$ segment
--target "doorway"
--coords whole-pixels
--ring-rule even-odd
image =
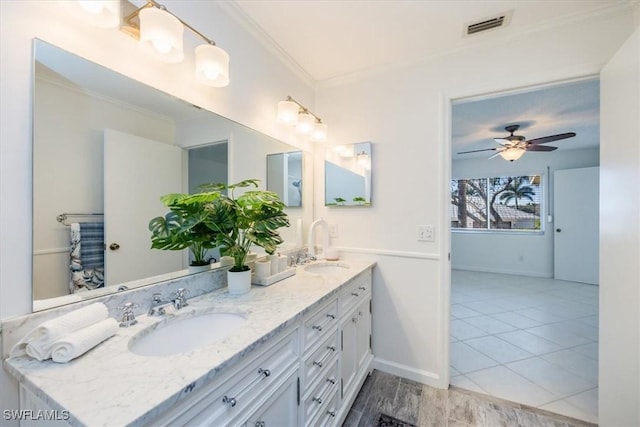
[[[554,172],[567,169],[597,167],[599,162],[598,140],[599,126],[599,83],[595,78],[504,94],[489,98],[462,99],[454,102],[452,110],[452,153],[451,176],[458,184],[460,180],[485,180],[485,185],[470,186],[465,207],[455,198],[459,187],[451,185],[451,263],[450,384],[592,422],[597,422],[598,368],[598,287],[593,285],[554,279],[555,209],[553,195]],[[539,143],[558,148],[521,152],[521,157],[513,161],[499,153],[509,145],[507,137],[515,135],[526,141],[575,131],[576,136]],[[523,192],[507,191],[508,186],[517,182]],[[504,128],[514,125],[520,126],[514,133]],[[597,257],[591,264],[598,264]]]

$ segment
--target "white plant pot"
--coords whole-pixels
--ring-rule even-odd
[[[210,264],[206,264],[208,265],[198,266],[194,266],[190,265],[188,268],[189,273],[191,274],[198,273],[210,270],[211,268]]]
[[[251,270],[250,269],[240,272],[236,272],[228,271],[227,274],[228,285],[229,293],[238,295],[243,294],[249,292],[251,285]]]

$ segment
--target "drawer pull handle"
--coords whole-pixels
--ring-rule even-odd
[[[352,292],[351,295],[355,297],[359,297],[359,294],[356,292]]]
[[[323,395],[330,394],[330,390],[334,384],[335,386],[336,380],[332,378],[328,378],[327,381],[329,383],[325,388],[320,394]],[[327,398],[325,397],[314,397],[312,400],[316,402],[320,405]]]
[[[357,288],[363,291],[366,291],[366,287],[362,286],[360,286]]]
[[[326,346],[327,350],[329,350],[323,357],[320,361],[314,361],[313,364],[319,367],[323,367],[323,366],[326,361],[336,349],[334,346]]]
[[[327,413],[329,416],[334,417],[336,416],[336,412],[332,410],[328,410]]]
[[[257,382],[262,379],[270,376],[270,370],[260,368],[258,371],[259,376],[253,380],[237,393],[236,397],[230,397],[226,395],[222,398],[222,402],[226,404],[232,408],[236,406],[237,402],[237,398],[239,398],[251,387]]]
[[[314,325],[313,324],[312,329],[319,331],[322,331],[324,327],[328,325],[332,320],[335,320],[336,316],[332,314],[327,314],[326,316],[327,320],[321,325]]]

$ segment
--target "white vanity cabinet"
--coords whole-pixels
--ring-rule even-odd
[[[355,397],[365,377],[373,358],[371,348],[371,271],[367,270],[353,280],[341,294],[339,298],[341,334],[341,361],[342,397],[345,402],[351,404]]]
[[[261,417],[272,417],[284,414],[293,414],[295,426],[298,412],[297,393],[299,346],[298,328],[286,333],[283,337],[273,338],[276,342],[247,360],[227,369],[223,376],[208,387],[204,387],[175,408],[148,423],[149,426],[187,426],[246,425],[253,419],[253,423],[261,421]],[[291,389],[293,380],[296,386]]]
[[[335,285],[335,291],[321,300],[315,299],[315,308],[301,316],[295,315],[295,321],[290,317],[283,319],[278,331],[270,333],[237,353],[229,355],[236,361],[223,361],[205,369],[211,369],[196,382],[182,385],[183,389],[156,407],[143,406],[129,417],[127,422],[110,422],[117,412],[106,412],[91,418],[86,415],[81,419],[98,420],[105,425],[131,424],[138,426],[230,426],[259,427],[338,426],[343,422],[371,368],[373,358],[371,350],[371,268],[369,267],[343,285]],[[24,383],[20,383],[21,409],[51,411],[44,398],[39,397]],[[187,355],[206,367],[206,357],[213,357],[212,353],[199,352]],[[92,423],[76,418],[71,412],[71,419],[59,420],[58,425]],[[162,375],[167,366],[165,362],[148,360],[157,364],[158,375]],[[306,283],[303,276],[296,284],[301,290]],[[72,369],[73,364],[54,367]],[[174,375],[172,381],[184,381]],[[138,366],[141,360],[135,360],[132,365]]]

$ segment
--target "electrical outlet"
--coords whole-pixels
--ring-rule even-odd
[[[433,242],[434,240],[434,229],[432,225],[421,225],[417,226],[417,231],[418,235],[417,240],[420,241]]]
[[[338,224],[330,224],[329,229],[329,233],[331,238],[338,238]]]

